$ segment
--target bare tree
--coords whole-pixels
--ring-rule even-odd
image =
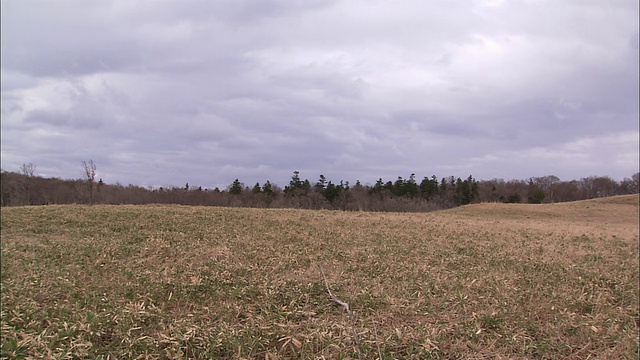
[[[529,180],[536,185],[539,190],[543,191],[548,202],[557,202],[556,185],[560,183],[560,179],[556,176],[552,175],[540,177],[534,177]]]
[[[25,203],[29,205],[33,205],[34,199],[35,197],[33,193],[34,189],[34,175],[36,167],[33,163],[26,164],[24,162],[20,167],[21,172],[25,177],[22,188],[24,199]]]
[[[583,193],[583,197],[590,199],[594,198],[611,196],[616,195],[619,185],[616,181],[607,176],[591,176],[586,178],[580,179],[579,186]]]
[[[24,175],[31,178],[32,177],[34,176],[35,171],[36,167],[33,163],[25,164],[23,163],[20,168],[23,175]]]
[[[89,196],[90,204],[93,205],[94,199],[94,185],[96,174],[96,166],[93,160],[91,159],[88,161],[90,162],[82,161],[83,172],[84,174],[84,180],[86,180],[89,192]]]
[[[622,192],[628,194],[637,194],[640,190],[640,173],[636,173],[630,178],[626,178],[621,182],[620,187]]]

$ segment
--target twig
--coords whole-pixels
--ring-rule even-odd
[[[358,359],[362,359],[360,348],[359,338],[354,318],[353,314],[348,304],[338,299],[331,291],[327,280],[321,265],[318,265],[324,280],[326,288],[332,300],[339,305],[345,308],[350,318],[352,324],[354,336],[356,347],[358,354]]]
[[[377,322],[373,321],[374,331],[375,338],[376,340],[376,344],[380,360],[383,360],[382,354],[379,342],[376,323]]]
[[[582,357],[584,354],[586,352],[592,348],[593,344],[594,343],[590,342],[588,344],[578,351],[576,352],[572,355],[571,356],[572,359],[576,359]]]

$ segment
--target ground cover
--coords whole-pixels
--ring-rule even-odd
[[[2,356],[45,358],[229,358],[233,359],[326,358],[420,358],[637,358],[638,348],[638,195],[557,204],[533,205],[505,204],[477,204],[434,213],[377,213],[272,209],[251,209],[157,205],[135,206],[56,206],[1,208],[1,286]],[[352,307],[357,335],[346,311],[329,297],[320,267],[334,295]]]

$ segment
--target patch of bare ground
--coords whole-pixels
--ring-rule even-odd
[[[254,359],[357,358],[360,351],[363,358],[523,358],[637,358],[638,348],[638,195],[570,203],[541,205],[478,204],[435,213],[413,214],[217,208],[170,206],[65,206],[2,208],[2,357],[15,357]],[[330,298],[318,267],[322,267],[332,292],[353,311],[358,344],[347,311]]]

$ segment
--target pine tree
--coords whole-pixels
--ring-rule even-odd
[[[321,174],[319,179],[317,183],[315,184],[314,188],[318,191],[322,193],[326,186],[327,181],[324,175]]]
[[[272,196],[274,194],[273,191],[271,183],[267,180],[263,186],[262,191],[262,192],[268,196]]]
[[[233,183],[230,185],[229,189],[229,193],[231,194],[238,195],[242,193],[244,185],[243,187],[243,185],[240,181],[239,183],[239,179],[235,179]]]

